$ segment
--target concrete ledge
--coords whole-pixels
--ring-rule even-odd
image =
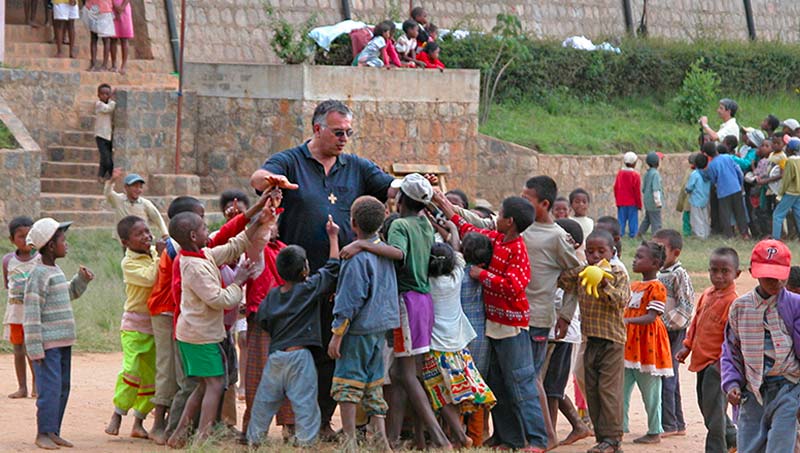
[[[478,103],[480,75],[478,70],[447,70],[443,72],[417,69],[382,69],[342,66],[219,64],[214,63],[185,63],[184,89],[196,91],[199,96],[212,96],[216,97],[318,101],[332,98],[353,101],[373,101],[378,98],[385,102],[453,102]]]

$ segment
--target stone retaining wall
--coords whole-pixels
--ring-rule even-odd
[[[0,191],[3,195],[0,199],[0,225],[3,229],[15,217],[24,215],[34,218],[39,217],[40,207],[39,197],[40,189],[41,153],[39,147],[30,135],[23,124],[15,115],[4,99],[0,95],[0,122],[8,128],[18,144],[17,149],[0,149]]]

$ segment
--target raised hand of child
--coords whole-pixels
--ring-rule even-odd
[[[264,177],[268,188],[273,188],[277,187],[282,189],[295,190],[300,187],[296,184],[290,182],[286,176],[282,175],[268,175]]]
[[[681,363],[685,363],[685,360],[688,356],[690,352],[686,347],[683,347],[676,353],[675,358],[676,360]]]
[[[122,178],[123,174],[123,169],[121,168],[115,168],[112,172],[112,176],[111,180],[115,182],[119,181]]]
[[[95,274],[90,270],[84,266],[80,264],[78,273],[82,279],[88,282],[92,281],[95,277]]]
[[[156,241],[155,245],[157,253],[160,256],[162,252],[166,249],[166,245],[167,237],[162,237],[162,238],[157,241]]]
[[[233,283],[240,286],[245,282],[255,276],[256,267],[254,262],[250,259],[246,259],[244,263],[238,266],[237,267],[234,276]]]
[[[599,297],[598,289],[605,278],[614,279],[613,275],[604,270],[600,267],[596,266],[588,266],[578,274],[581,286],[584,288],[587,294],[597,298]]]
[[[240,207],[239,200],[235,198],[234,199],[231,205],[225,210],[224,215],[227,218],[231,218],[241,213],[242,212]]]
[[[328,214],[328,221],[326,224],[326,231],[329,237],[337,237],[339,233],[340,229],[340,228],[333,220],[332,215]]]
[[[732,405],[739,405],[741,401],[741,391],[739,387],[733,387],[727,394],[727,398],[728,402]]]
[[[335,359],[340,359],[341,357],[340,349],[343,336],[334,334],[331,339],[328,346],[328,354],[330,358]]]

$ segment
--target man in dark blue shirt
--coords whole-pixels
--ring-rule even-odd
[[[320,103],[316,108],[312,119],[313,137],[302,145],[273,154],[251,177],[251,185],[259,192],[265,190],[277,181],[279,187],[289,187],[290,181],[299,185],[299,190],[284,190],[282,206],[284,210],[279,219],[279,235],[283,242],[302,246],[306,251],[311,274],[324,266],[328,258],[329,243],[325,228],[329,214],[340,227],[339,240],[341,247],[354,240],[350,219],[350,208],[353,201],[361,195],[370,195],[385,202],[389,196],[392,178],[371,161],[353,154],[345,154],[344,149],[354,132],[351,127],[352,113],[348,107],[339,101],[329,100]],[[321,437],[331,434],[330,420],[336,405],[330,395],[330,391],[335,363],[323,353],[317,359],[319,382],[319,401],[322,414]],[[333,302],[322,306],[321,317],[323,344],[327,345],[330,340]]]

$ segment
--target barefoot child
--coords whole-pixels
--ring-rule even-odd
[[[111,49],[110,42],[115,33],[114,20],[113,4],[112,0],[87,0],[84,5],[81,16],[83,21],[90,33],[90,64],[87,70],[92,71],[108,70],[108,63]],[[103,61],[101,66],[96,63],[98,40],[102,40],[103,46]]]
[[[33,223],[32,219],[25,217],[16,217],[9,224],[10,239],[17,250],[9,253],[3,257],[3,270],[4,286],[8,291],[8,302],[3,322],[4,326],[4,338],[10,341],[13,346],[14,358],[14,364],[18,386],[17,391],[7,396],[11,398],[27,398],[28,392],[26,370],[26,356],[23,325],[24,317],[24,307],[23,302],[25,283],[31,270],[41,262],[41,257],[25,241]],[[31,396],[36,397],[36,387],[32,364],[29,363],[33,380]]]
[[[34,444],[43,449],[57,449],[61,447],[73,447],[71,443],[61,437],[61,427],[70,391],[71,348],[76,338],[75,323],[70,301],[81,296],[95,274],[81,265],[76,276],[68,282],[55,261],[67,255],[66,231],[71,222],[60,223],[51,218],[43,218],[33,224],[26,239],[26,244],[39,251],[42,260],[31,271],[24,291],[24,318],[25,346],[29,359],[33,362],[39,396],[36,402],[37,410],[37,436]]]
[[[175,333],[185,375],[197,378],[198,384],[187,401],[178,425],[167,443],[172,448],[181,448],[184,444],[189,427],[199,412],[198,439],[207,438],[217,417],[225,385],[225,370],[220,343],[226,337],[223,319],[223,309],[237,307],[242,299],[242,285],[251,275],[253,269],[252,262],[238,267],[231,285],[223,289],[219,268],[223,264],[237,261],[253,239],[264,234],[275,219],[272,209],[264,209],[258,221],[224,245],[208,249],[208,229],[201,217],[189,211],[176,215],[170,222],[170,235],[181,247],[179,265],[181,288],[180,314],[175,329]]]
[[[320,305],[334,289],[339,271],[339,251],[338,238],[339,228],[329,215],[326,231],[330,245],[327,263],[314,276],[309,276],[309,267],[305,251],[302,247],[294,245],[287,246],[277,256],[277,271],[285,282],[281,287],[272,289],[259,307],[258,320],[263,329],[269,333],[271,340],[268,360],[265,367],[257,390],[247,431],[247,440],[252,447],[262,443],[267,429],[286,398],[291,402],[296,419],[295,429],[297,446],[309,446],[316,442],[320,430],[321,414],[317,399],[317,373],[312,352],[322,348],[320,317]]]
[[[667,295],[665,287],[657,278],[657,273],[664,263],[665,255],[664,248],[655,241],[644,242],[637,248],[633,262],[633,271],[642,274],[644,281],[631,283],[631,298],[625,310],[624,321],[627,327],[627,338],[625,354],[624,395],[624,431],[628,431],[628,411],[634,384],[638,386],[643,398],[648,421],[648,430],[647,435],[634,439],[634,443],[652,444],[660,442],[660,435],[663,430],[661,423],[661,394],[662,376],[673,376],[672,363],[667,332],[661,317],[664,311]]]
[[[122,418],[132,407],[134,411],[134,422],[130,437],[148,439],[148,433],[143,426],[143,421],[154,406],[150,399],[155,394],[156,354],[153,332],[147,301],[153,288],[157,275],[159,256],[166,244],[160,241],[154,248],[152,234],[143,219],[135,216],[129,216],[122,219],[117,226],[118,236],[126,248],[126,252],[121,264],[123,279],[126,285],[126,300],[122,319],[120,336],[123,353],[123,367],[117,379],[113,401],[115,410],[105,430],[108,435],[118,436]]]
[[[328,347],[328,354],[337,361],[333,379],[332,396],[338,402],[342,416],[343,431],[346,437],[345,445],[356,446],[356,409],[359,404],[363,405],[372,426],[372,432],[380,436],[380,444],[386,451],[390,450],[385,429],[385,422],[388,406],[383,396],[384,369],[383,348],[386,332],[400,326],[397,285],[393,261],[366,251],[342,263],[336,295],[332,328],[333,336]],[[376,243],[380,241],[377,233],[384,221],[384,204],[373,197],[363,196],[355,200],[351,207],[351,226],[358,240],[364,240]]]
[[[736,447],[736,434],[734,428],[731,433],[726,433],[726,397],[721,388],[720,361],[730,305],[737,299],[735,281],[740,274],[738,254],[733,248],[723,247],[714,250],[709,259],[709,278],[712,285],[703,292],[698,301],[695,315],[692,321],[682,348],[675,356],[678,362],[683,363],[691,352],[689,371],[697,373],[697,400],[707,431],[705,442],[705,452],[726,452]]]
[[[128,58],[128,41],[134,38],[134,33],[132,13],[130,0],[113,0],[113,9],[114,17],[113,22],[115,34],[114,33],[110,51],[112,64],[111,71],[117,71],[116,64],[116,44],[119,43],[121,50],[121,64],[118,71],[123,76],[126,72],[126,66]]]
[[[623,316],[625,306],[630,297],[630,288],[626,271],[617,264],[610,263],[615,254],[614,239],[608,231],[597,228],[586,240],[586,256],[589,266],[564,272],[559,278],[559,286],[567,293],[577,294],[581,316],[581,330],[586,342],[584,357],[585,394],[597,443],[588,453],[612,453],[621,451],[621,441],[623,433],[623,391],[626,331]]]
[[[75,32],[74,23],[80,16],[77,0],[53,0],[53,13],[56,49],[57,49],[56,58],[60,58],[64,57],[61,47],[64,42],[65,32],[69,37],[69,58],[76,58],[75,37]]]
[[[95,139],[100,157],[100,161],[98,173],[98,181],[102,183],[112,178],[114,169],[112,144],[113,116],[116,106],[116,102],[111,99],[113,95],[113,91],[110,85],[104,83],[98,86],[97,92],[98,100],[95,104]]]
[[[797,355],[800,344],[800,298],[784,288],[790,273],[791,253],[785,243],[775,240],[763,240],[756,244],[752,252],[750,274],[759,281],[756,288],[735,300],[730,307],[722,360],[722,387],[730,404],[739,406],[737,446],[741,452],[791,452],[795,448],[797,425],[796,416],[800,407],[800,366]]]

